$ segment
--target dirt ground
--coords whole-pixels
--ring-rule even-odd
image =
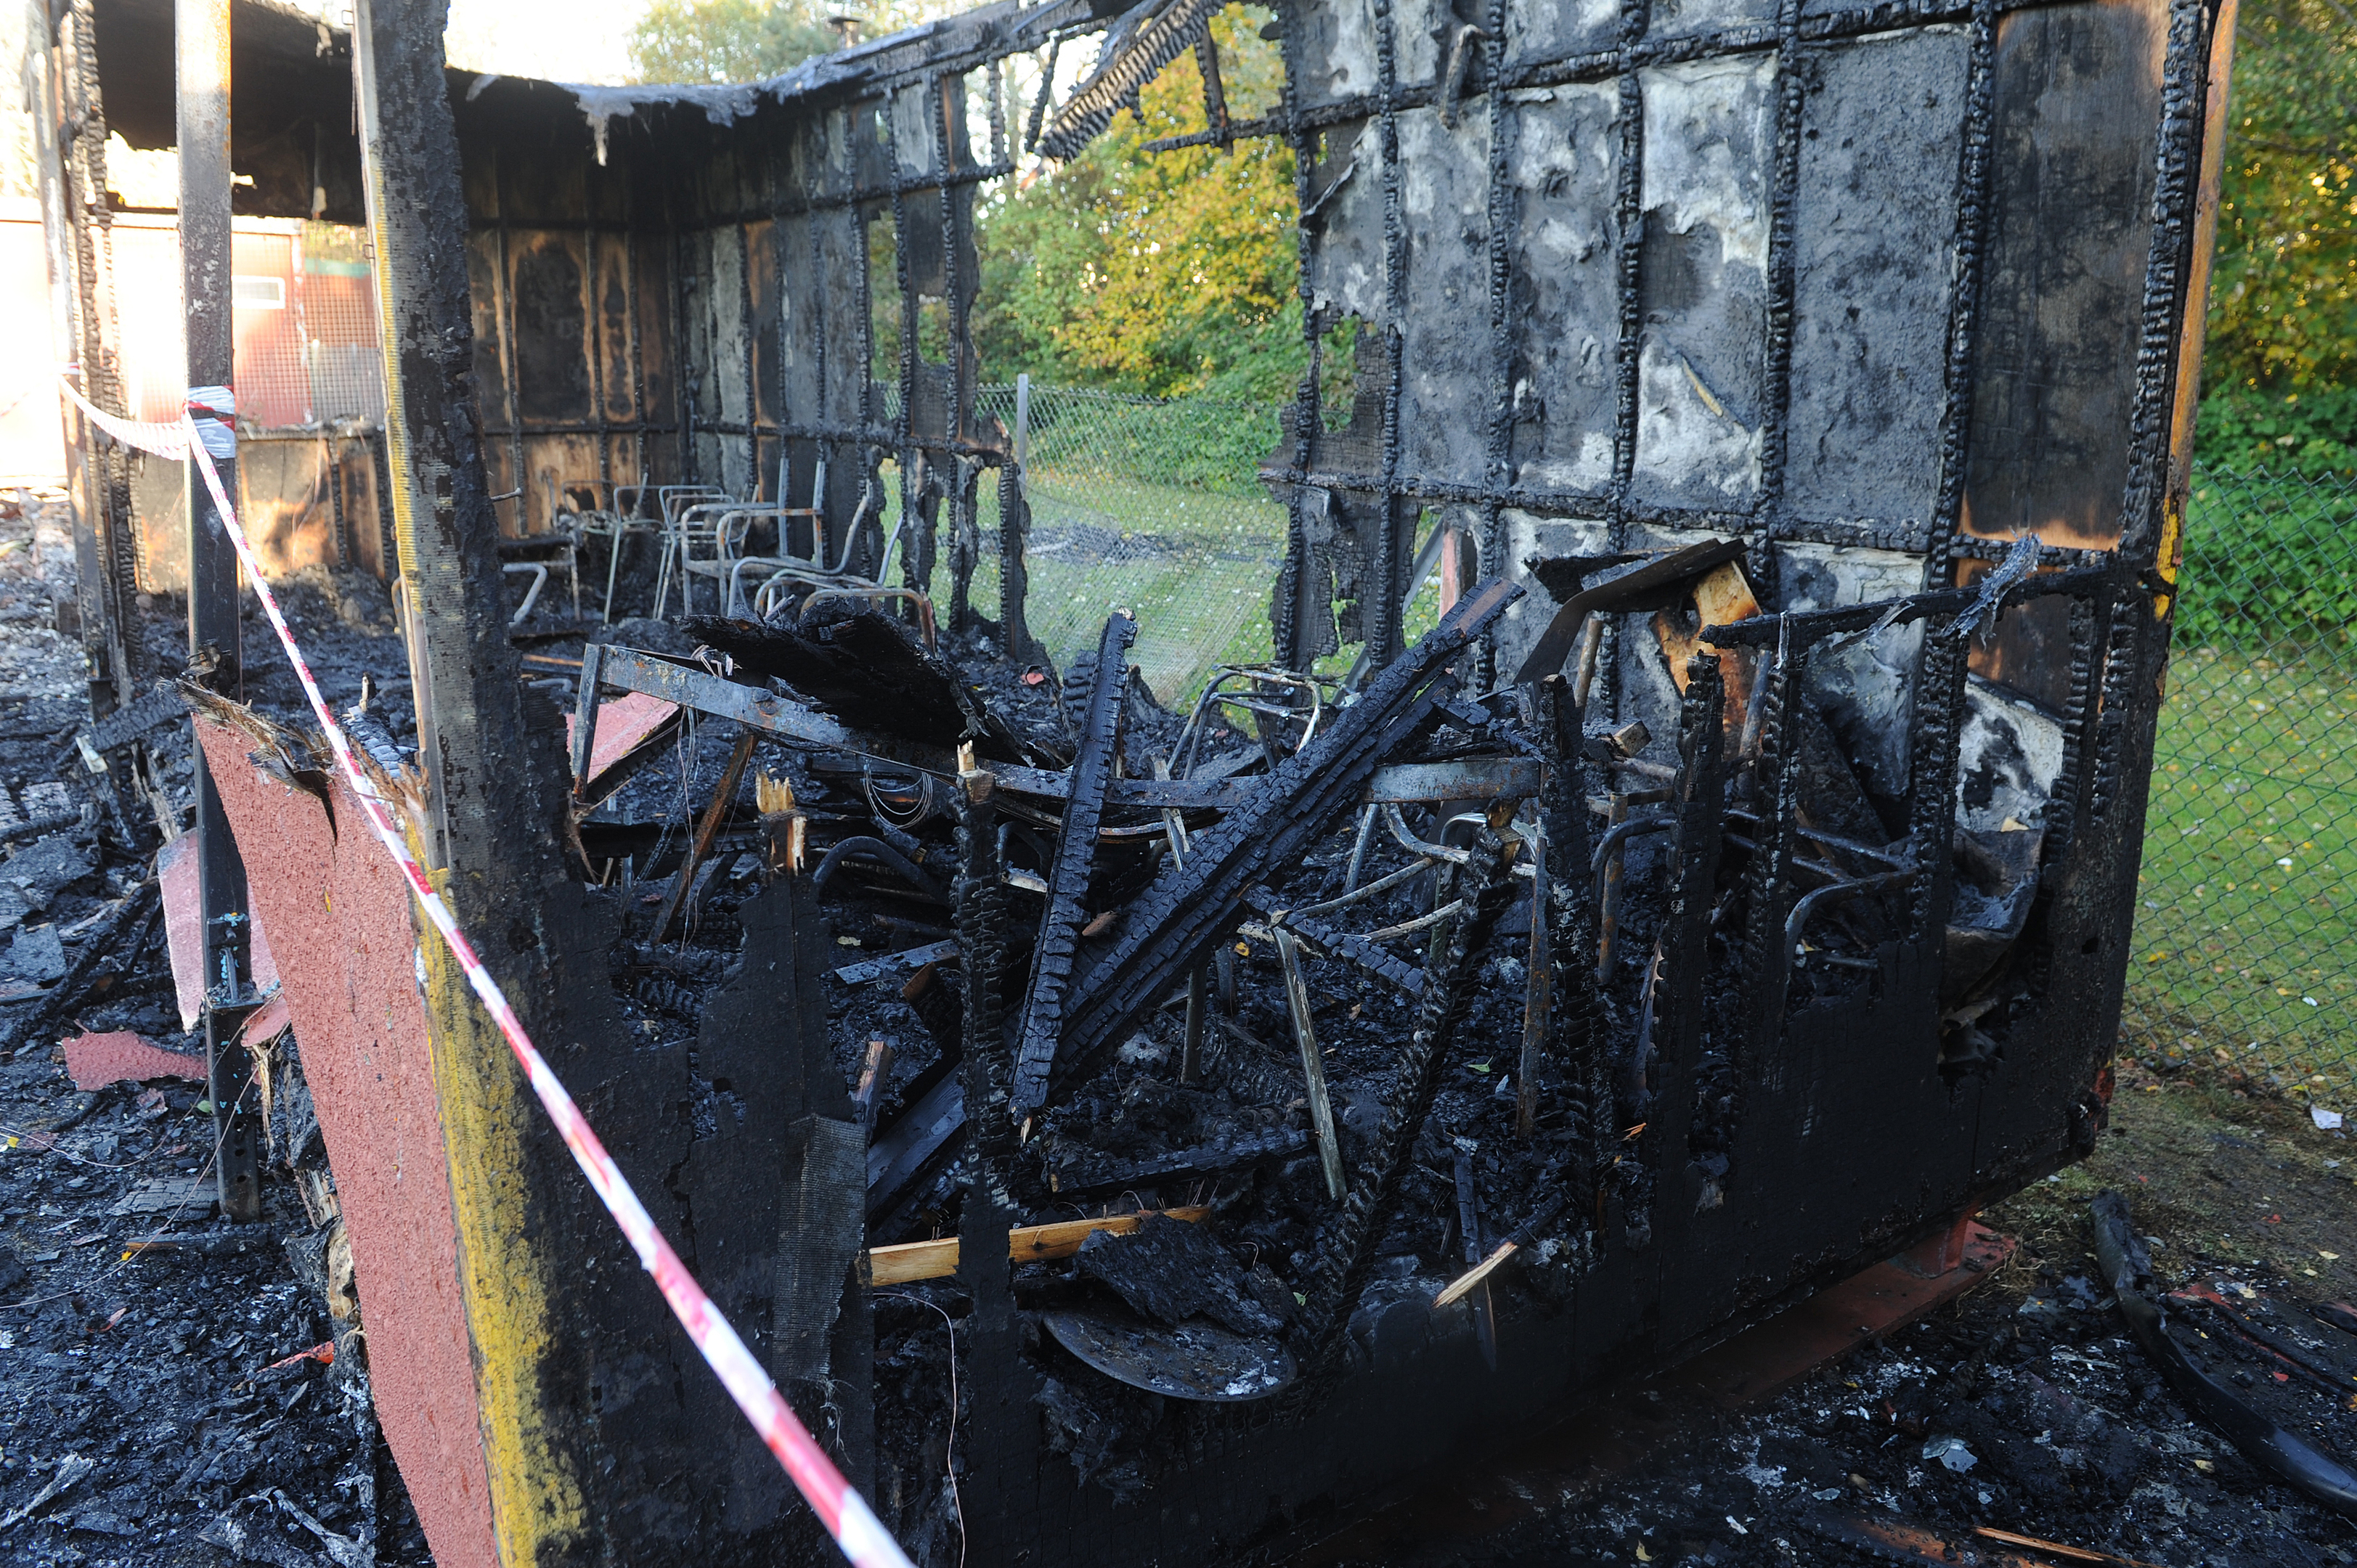
[[[2093,1251],[2087,1205],[2106,1187],[2126,1195],[2165,1284],[2213,1286],[2238,1302],[2244,1286],[2275,1305],[2277,1328],[2298,1326],[2357,1369],[2357,1337],[2340,1337],[2287,1306],[2357,1295],[2357,1144],[2315,1128],[2305,1112],[2212,1079],[2164,1079],[2124,1062],[2110,1129],[2088,1160],[1987,1210],[1984,1221],[2020,1241],[2013,1262],[1962,1299],[1733,1417],[1711,1419],[1606,1481],[1566,1475],[1552,1498],[1543,1478],[1518,1470],[1501,1499],[1488,1471],[1454,1477],[1422,1501],[1455,1528],[1415,1531],[1355,1562],[1399,1564],[1737,1564],[1965,1561],[1938,1550],[2005,1551],[1970,1534],[1979,1525],[2173,1568],[2266,1568],[2357,1562],[2357,1522],[2331,1514],[2260,1472],[2170,1394],[2110,1305]],[[2278,1392],[2263,1408],[2345,1464],[2357,1456],[2357,1383],[2344,1375],[2340,1394],[2281,1391],[2271,1370],[2219,1349],[2211,1369],[2245,1393]],[[1930,1555],[1856,1545],[1857,1523],[1923,1531]],[[1492,1531],[1480,1520],[1492,1509],[1523,1516]],[[2069,1560],[2024,1551],[2018,1561],[2040,1564]],[[1964,1446],[1947,1464],[1935,1458],[1953,1439]]]
[[[2165,1284],[2207,1292],[2357,1370],[2357,1338],[2333,1339],[2300,1305],[2357,1297],[2357,1149],[2303,1112],[2218,1077],[2158,1076],[2123,1062],[2111,1127],[2089,1161],[1994,1208],[1984,1219],[2021,1240],[2014,1262],[1960,1301],[1752,1408],[1706,1422],[1599,1486],[1517,1483],[1519,1506],[1482,1519],[1491,1496],[1480,1474],[1436,1483],[1464,1504],[1440,1532],[1398,1534],[1379,1554],[1354,1560],[1411,1564],[1772,1563],[1953,1560],[1993,1550],[1968,1532],[1979,1524],[2179,1568],[2351,1563],[2357,1524],[2303,1500],[2186,1412],[2124,1329],[2090,1252],[2088,1201],[2106,1187],[2124,1193]],[[47,928],[75,980],[0,1004],[0,1563],[216,1565],[245,1560],[292,1568],[430,1562],[367,1406],[364,1354],[285,1359],[330,1342],[311,1222],[281,1170],[264,1224],[242,1230],[203,1219],[211,1122],[198,1084],[124,1083],[84,1093],[66,1079],[57,1041],[81,1029],[135,1029],[166,1048],[197,1049],[179,1026],[137,826],[95,810],[72,736],[83,722],[79,651],[53,629],[72,554],[56,511],[0,517],[0,781],[26,817],[66,800],[94,808],[37,839],[88,863],[0,933],[1,959]],[[2337,1391],[2233,1338],[2198,1302],[2182,1311],[2220,1377],[2345,1462],[2357,1457],[2357,1419],[2345,1378]],[[339,706],[356,694],[358,667],[398,668],[398,649],[362,590],[323,582],[293,596]],[[269,707],[291,709],[295,693],[264,660],[251,686]],[[1890,1528],[1919,1530],[1934,1541],[1932,1557],[1896,1557]],[[168,605],[153,607],[152,641],[174,642]],[[1857,1545],[1862,1524],[1884,1528],[1885,1544]],[[384,716],[404,732],[398,682]]]

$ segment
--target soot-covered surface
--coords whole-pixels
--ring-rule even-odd
[[[2343,1144],[2226,1091],[2129,1073],[2093,1159],[1990,1215],[2028,1241],[2016,1266],[1955,1307],[1606,1480],[1571,1477],[1552,1493],[1511,1456],[1438,1488],[1457,1504],[1334,1544],[1347,1560],[1428,1563],[1868,1561],[1844,1533],[1857,1520],[1919,1527],[1953,1542],[1976,1522],[2176,1565],[2348,1562],[2348,1527],[2269,1482],[2175,1403],[2106,1308],[2084,1238],[2084,1200],[2106,1183],[2129,1191],[2174,1288],[2317,1336],[2297,1303],[2352,1294],[2339,1239],[2357,1232]],[[82,1030],[128,1029],[184,1051],[159,937],[132,918],[113,938],[121,970],[84,969],[70,1006],[36,996],[5,1005],[13,1058],[0,1065],[0,1113],[16,1144],[0,1157],[0,1518],[68,1482],[8,1530],[8,1550],[27,1562],[423,1563],[425,1545],[365,1412],[364,1351],[329,1313],[315,1226],[287,1166],[301,1118],[277,1115],[265,1227],[230,1230],[167,1185],[202,1172],[210,1133],[192,1083],[74,1090],[52,1042]],[[1274,946],[1249,920],[1225,967],[1236,997],[1207,1037],[1199,1086],[1177,1082],[1181,1010],[1157,1014],[1094,1079],[1042,1114],[1025,1170],[1038,1218],[1114,1207],[1209,1207],[1203,1230],[1168,1220],[1016,1273],[1020,1305],[1127,1310],[1245,1337],[1282,1333],[1328,1207]],[[1491,1238],[1521,1220],[1568,1131],[1544,1121],[1528,1144],[1512,1132],[1522,961],[1512,907],[1480,965],[1465,1050],[1448,1064],[1350,1337],[1373,1349],[1388,1308],[1432,1290],[1461,1263],[1459,1168]],[[972,1307],[954,1281],[876,1293],[878,1504],[921,1561],[954,1557],[975,1460],[949,1443],[951,1329]],[[0,593],[12,674],[0,723],[0,777],[18,807],[92,799],[67,764],[81,713],[77,660],[46,626],[49,591],[69,583],[63,534],[17,519]],[[1111,1382],[1041,1336],[1022,1351],[1041,1373],[1041,1461],[1150,1508],[1176,1402]],[[683,1038],[736,955],[735,912],[759,878],[748,781],[685,942],[625,941],[613,972],[625,1009],[655,1043]],[[875,1122],[888,1126],[939,1080],[957,1028],[953,965],[829,982],[832,1042],[848,1084],[874,1038],[896,1048]],[[1305,971],[1345,1153],[1371,1137],[1411,998],[1394,981],[1312,950]],[[53,929],[70,970],[143,891],[149,863],[105,810],[16,850],[42,907],[16,923]],[[593,818],[645,917],[710,794],[732,737],[705,725]],[[371,671],[389,731],[409,740],[399,646],[357,582],[287,593],[332,701],[348,704]],[[848,860],[825,904],[845,966],[946,940],[952,918],[879,865]],[[929,866],[940,866],[942,822],[911,822],[891,782],[764,746],[755,765],[791,780],[813,843],[876,831],[880,793]],[[1028,747],[1070,747],[1064,701],[1087,681],[1006,668],[974,638],[948,646]],[[2272,1414],[2347,1455],[2347,1418],[2307,1383],[2223,1339],[2218,1370]],[[946,1165],[875,1235],[877,1242],[929,1235],[952,1219],[960,1178]],[[1343,829],[1271,881],[1294,907],[1339,886],[1352,835]],[[1631,845],[1626,949],[1648,943],[1660,841]],[[1146,775],[1179,723],[1131,695],[1127,771]],[[293,720],[298,693],[257,636],[248,696]],[[1113,909],[1139,886],[1149,853],[1115,846],[1090,904]],[[1431,890],[1407,880],[1358,923],[1407,920],[1430,907]],[[150,733],[162,789],[186,784],[176,724]],[[1500,1301],[1550,1288],[1544,1261],[1499,1276]],[[674,631],[651,624],[618,628],[618,639],[684,652]],[[1186,1156],[1160,1179],[1092,1180],[1174,1154]],[[1008,861],[1039,875],[1049,859],[1017,826]],[[1407,863],[1378,835],[1364,879]],[[339,1361],[271,1362],[340,1339]],[[176,629],[165,605],[146,623],[160,653]],[[114,1214],[125,1196],[154,1191],[161,1210]],[[1017,929],[1039,908],[1018,886],[1008,891]],[[178,1240],[122,1255],[135,1238]]]
[[[1822,1368],[1774,1399],[1731,1413],[1687,1406],[1659,1384],[1621,1395],[1618,1425],[1661,1444],[1628,1468],[1568,1465],[1544,1442],[1452,1476],[1309,1560],[1402,1564],[1683,1563],[1712,1565],[1964,1561],[2007,1563],[2002,1544],[1972,1534],[1984,1526],[2175,1568],[2345,1564],[2357,1557],[2357,1526],[2273,1480],[2184,1406],[2130,1337],[2101,1281],[2087,1211],[2096,1193],[2123,1190],[2148,1236],[2181,1344],[2264,1415],[2347,1463],[2357,1455],[2348,1372],[2357,1370],[2357,1340],[2311,1314],[2357,1288],[2357,1254],[2340,1243],[2357,1228],[2357,1151],[2292,1109],[2213,1081],[2163,1080],[2126,1066],[2112,1129],[2085,1163],[1998,1206],[1985,1218],[2022,1239],[2013,1262],[1953,1306]],[[2341,1369],[2338,1389],[2224,1328],[2213,1295],[2320,1369]],[[2066,1560],[2023,1550],[2019,1561],[2043,1565]],[[1903,1555],[1910,1530],[1930,1556]]]
[[[307,1136],[298,1069],[282,1079],[263,1223],[233,1228],[210,1218],[212,1123],[199,1083],[173,1078],[81,1090],[69,1079],[59,1042],[85,1031],[132,1031],[197,1063],[202,1040],[180,1030],[149,864],[156,835],[153,816],[102,809],[71,738],[87,722],[79,650],[51,629],[52,602],[72,597],[71,550],[61,502],[0,518],[0,782],[25,818],[61,798],[79,814],[70,829],[10,846],[33,894],[0,946],[10,1000],[0,1006],[0,1555],[12,1563],[212,1565],[239,1559],[286,1565],[421,1564],[430,1561],[400,1478],[378,1442],[359,1339],[339,1331],[328,1306],[318,1236],[285,1163]],[[364,589],[349,583],[347,597],[300,585],[287,595],[330,682],[357,688],[360,668],[398,669],[398,644],[363,614]],[[149,732],[161,789],[186,800],[187,724],[179,720]],[[24,961],[30,931],[55,934],[67,978]],[[276,675],[257,664],[253,693],[271,702],[296,695],[280,660]],[[158,652],[171,648],[168,608],[156,607],[145,624]],[[285,1359],[341,1341],[336,1361]]]

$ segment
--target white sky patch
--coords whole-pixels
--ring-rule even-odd
[[[450,65],[463,69],[571,82],[619,83],[630,79],[629,36],[645,9],[645,0],[451,0],[445,40]]]

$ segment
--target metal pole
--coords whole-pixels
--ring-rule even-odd
[[[186,323],[186,380],[192,406],[231,414],[234,404],[222,395],[234,381],[231,295],[231,38],[229,0],[176,0],[177,121],[180,186],[179,220]],[[194,749],[196,811],[207,994],[204,1015],[210,1098],[219,1144],[218,1188],[221,1211],[233,1221],[249,1222],[261,1217],[255,1116],[241,1108],[250,1081],[250,1064],[238,1035],[255,1001],[251,984],[249,907],[243,865],[199,746]],[[184,479],[188,533],[188,626],[191,669],[214,690],[234,697],[242,692],[238,563],[196,462],[190,460]],[[199,426],[230,494],[236,494],[233,421],[199,416]]]

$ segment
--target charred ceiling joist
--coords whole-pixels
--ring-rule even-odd
[[[1803,5],[1801,0],[1308,0],[1275,13],[1286,79],[1273,113],[1229,121],[1199,5],[996,5],[737,87],[596,90],[442,72],[434,5],[366,0],[358,145],[340,36],[296,51],[285,13],[242,5],[278,53],[237,81],[240,145],[275,169],[301,143],[267,81],[298,78],[313,143],[301,203],[372,204],[400,444],[394,498],[420,711],[418,833],[656,1217],[910,1550],[925,1561],[1200,1562],[1280,1552],[1415,1469],[1544,1420],[1573,1392],[1685,1353],[2085,1151],[2102,1122],[2178,552],[2231,8],[2172,0]],[[1307,375],[1261,477],[1288,508],[1289,550],[1269,604],[1275,659],[1181,717],[1138,694],[1120,618],[1061,692],[1025,626],[1024,483],[1008,432],[976,413],[974,197],[1032,145],[1066,156],[1187,48],[1208,67],[1204,141],[1281,136],[1296,154]],[[450,1172],[436,1323],[464,1320],[474,1380],[414,1397],[479,1414],[482,1452],[452,1457],[449,1420],[386,1423],[445,1562],[775,1562],[823,1551],[765,1455],[696,1369],[447,971],[429,955],[415,1072]],[[672,704],[756,736],[758,822],[709,809],[693,857],[759,867],[724,913],[662,930],[706,876],[592,815],[614,781],[567,782],[554,710],[517,684],[497,595],[496,536],[538,526],[560,491],[701,484],[814,510],[827,557],[881,570],[894,482],[901,582],[947,603],[939,648],[871,605],[770,624],[697,618],[701,652],[588,650],[576,703],[575,770],[593,771],[603,698]],[[137,31],[68,14],[56,57],[136,91]],[[1102,35],[1094,66],[1022,102],[1005,64]],[[999,492],[998,604],[974,604],[986,481]],[[1415,590],[1436,572],[1451,588],[1436,630],[1412,636]],[[392,1198],[348,1208],[365,1296],[376,1223]],[[1512,1253],[1463,1305],[1437,1300],[1470,1258]],[[412,959],[407,932],[370,929],[350,950]],[[900,947],[826,969],[827,937]],[[1104,1227],[1109,1206],[1178,1214]],[[609,884],[619,861],[670,889]]]

